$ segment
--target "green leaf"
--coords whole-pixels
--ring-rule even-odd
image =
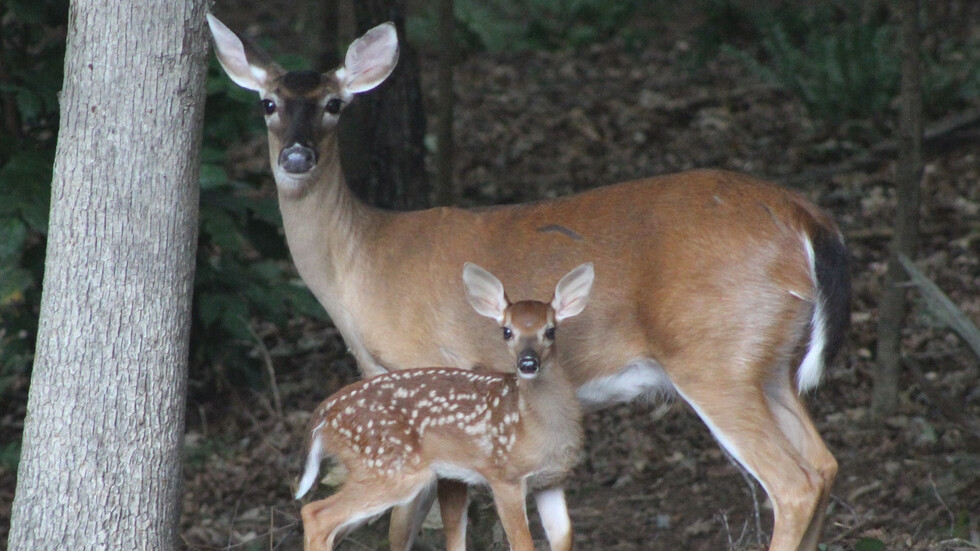
[[[0,215],[9,215],[20,214],[30,228],[46,234],[52,175],[53,160],[49,153],[25,150],[15,153],[7,163],[0,168],[0,197],[4,197],[0,204]]]
[[[16,218],[0,218],[0,262],[18,257],[25,243],[27,234],[27,228],[22,221]]]
[[[248,308],[243,298],[227,293],[210,293],[199,298],[199,310],[202,323],[207,327],[217,324],[237,338],[247,339],[249,335],[245,325],[249,316]]]
[[[288,301],[290,306],[294,309],[301,315],[313,318],[325,319],[326,315],[323,308],[309,289],[305,285],[293,284],[287,284],[280,287],[279,291]]]
[[[881,551],[885,548],[885,544],[880,540],[873,538],[863,538],[856,542],[853,550],[858,551]]]
[[[33,279],[30,272],[16,267],[5,266],[0,263],[0,309],[23,302],[25,295],[25,291],[33,285]]]
[[[18,468],[21,451],[21,442],[19,439],[16,441],[8,443],[0,447],[0,466],[9,472],[16,473]]]
[[[241,246],[242,240],[236,222],[233,217],[228,214],[224,211],[209,209],[206,217],[202,216],[201,228],[203,233],[207,234],[211,242],[226,251],[237,251]]]
[[[202,163],[200,171],[199,180],[201,189],[208,190],[218,188],[228,184],[228,177],[224,168],[218,165],[209,163]]]

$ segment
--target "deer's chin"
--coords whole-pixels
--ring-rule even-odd
[[[276,164],[273,171],[275,180],[280,194],[290,197],[299,197],[305,195],[309,187],[315,179],[314,175],[314,170],[299,174],[291,173]]]
[[[539,369],[528,370],[520,369],[520,367],[517,371],[518,378],[527,379],[536,379],[539,373]]]

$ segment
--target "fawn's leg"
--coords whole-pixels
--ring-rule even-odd
[[[525,502],[525,488],[522,482],[511,483],[507,482],[491,483],[495,505],[506,535],[510,545],[511,551],[535,551],[527,520]]]
[[[306,504],[301,511],[304,529],[304,551],[332,551],[336,542],[345,535],[348,530],[398,504],[402,504],[414,498],[434,482],[434,477],[428,472],[408,474],[401,473],[396,477],[385,479],[376,478],[348,480],[337,493],[327,498]]]

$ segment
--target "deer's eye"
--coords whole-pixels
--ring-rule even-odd
[[[343,105],[343,101],[337,98],[332,98],[326,103],[325,110],[329,113],[335,115],[339,113]]]
[[[513,338],[513,333],[511,329],[507,327],[503,327],[503,336],[505,340],[509,340]]]
[[[262,107],[266,115],[271,115],[276,112],[277,107],[275,102],[269,99],[262,99],[261,102]]]
[[[544,336],[549,340],[554,340],[555,338],[556,331],[556,327],[552,326],[554,327],[550,327],[545,331]]]

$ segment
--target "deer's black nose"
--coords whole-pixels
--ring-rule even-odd
[[[278,160],[279,165],[287,172],[294,174],[304,174],[310,171],[316,165],[316,156],[315,151],[308,147],[299,144],[295,144],[287,148],[281,150]]]
[[[525,375],[531,375],[536,374],[540,366],[540,360],[537,354],[532,351],[523,351],[518,358],[518,368],[521,373]]]

